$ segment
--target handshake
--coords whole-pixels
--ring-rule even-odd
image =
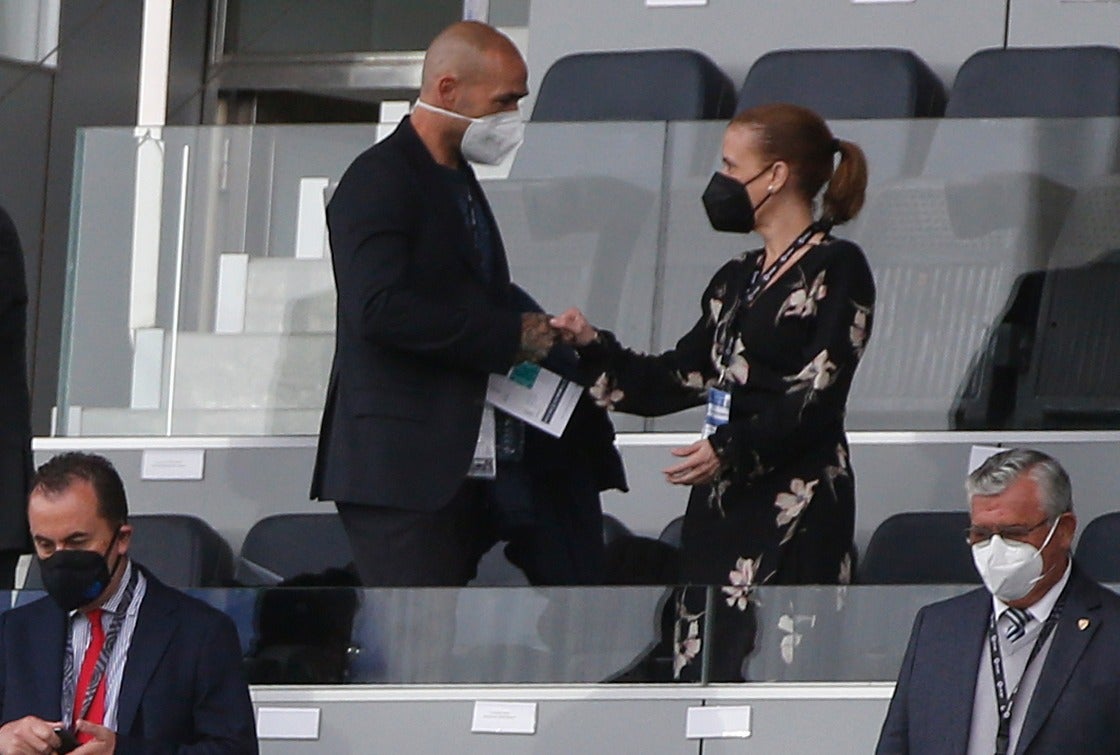
[[[540,362],[557,342],[578,347],[585,346],[597,338],[598,332],[588,321],[578,308],[571,308],[556,317],[545,313],[530,312],[522,313],[521,334],[518,361]]]

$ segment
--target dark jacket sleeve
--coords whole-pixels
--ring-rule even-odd
[[[432,233],[424,221],[425,196],[402,164],[386,158],[365,158],[351,167],[332,199],[327,212],[338,294],[339,317],[347,321],[350,330],[373,343],[416,354],[450,367],[500,373],[509,370],[520,343],[520,314],[477,299],[468,306],[417,284],[419,261],[414,255],[420,233]],[[445,264],[455,265],[455,255],[446,255]],[[448,276],[461,276],[463,271],[447,269]],[[439,275],[439,270],[423,270],[425,276]]]

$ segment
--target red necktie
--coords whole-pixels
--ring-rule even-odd
[[[105,711],[105,679],[103,674],[89,709],[83,718],[81,709],[94,675],[94,670],[103,648],[105,637],[101,619],[102,609],[92,609],[85,614],[91,625],[91,638],[83,659],[75,691],[73,718],[75,726],[79,718],[98,724],[103,724]],[[91,736],[79,733],[76,738],[80,744],[92,740]]]

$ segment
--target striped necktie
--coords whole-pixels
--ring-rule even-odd
[[[1005,631],[1006,638],[1013,643],[1024,637],[1025,629],[1031,618],[1027,610],[1020,608],[1008,607],[1003,614],[1009,621]]]

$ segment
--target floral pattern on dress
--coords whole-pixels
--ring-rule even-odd
[[[673,652],[673,679],[678,679],[682,670],[694,660],[702,648],[702,640],[700,636],[699,623],[704,613],[689,613],[684,602],[683,591],[676,596],[676,619],[674,623]]]
[[[733,481],[729,470],[725,469],[721,469],[717,478],[711,483],[708,498],[708,505],[718,511],[721,516],[725,516],[722,501],[723,495],[731,486]]]
[[[692,371],[685,373],[678,373],[677,377],[682,387],[695,391],[701,394],[705,394],[709,388],[715,385],[717,381],[713,378],[705,379],[704,375],[698,371]]]
[[[609,411],[613,410],[617,402],[625,398],[624,392],[618,388],[612,376],[604,371],[597,379],[593,385],[588,388],[588,393],[596,405]]]
[[[783,317],[795,317],[803,319],[813,316],[817,313],[817,303],[825,299],[827,295],[827,287],[825,283],[825,270],[821,270],[810,285],[802,272],[798,269],[801,274],[801,281],[790,293],[779,308],[774,321],[776,325]]]
[[[843,445],[838,443],[836,447],[837,464],[833,465],[828,465],[824,467],[825,480],[835,496],[835,480],[841,477],[850,478],[848,456],[847,452]]]
[[[794,478],[790,484],[790,491],[779,493],[775,498],[774,506],[779,509],[775,522],[778,527],[789,526],[780,544],[784,544],[790,540],[795,533],[797,523],[805,509],[812,500],[815,488],[819,484],[819,480],[814,480],[807,482],[799,478]]]
[[[830,361],[828,350],[823,350],[795,376],[788,376],[784,378],[790,385],[786,393],[794,393],[807,390],[811,394],[825,390],[834,382],[837,366],[834,362]]]
[[[781,615],[778,621],[778,628],[783,634],[780,641],[780,651],[783,662],[788,665],[793,663],[796,648],[802,643],[805,631],[815,627],[816,615],[809,615],[789,613]]]
[[[745,610],[750,601],[750,595],[756,580],[761,557],[754,559],[741,557],[736,560],[735,568],[729,572],[729,580],[730,584],[722,587],[722,591],[726,596],[727,606],[735,608],[741,612]]]
[[[851,553],[847,552],[842,556],[839,567],[836,592],[836,612],[843,611],[849,584],[850,586],[852,579],[852,560]]]
[[[750,366],[744,355],[746,348],[740,337],[736,337],[732,346],[729,361],[725,368],[723,361],[723,340],[719,339],[712,344],[711,357],[712,363],[716,370],[739,385],[745,385],[749,379]]]
[[[867,343],[869,332],[868,324],[872,311],[871,307],[861,305],[853,301],[852,304],[855,310],[852,323],[849,329],[849,339],[857,359],[861,358]]]

